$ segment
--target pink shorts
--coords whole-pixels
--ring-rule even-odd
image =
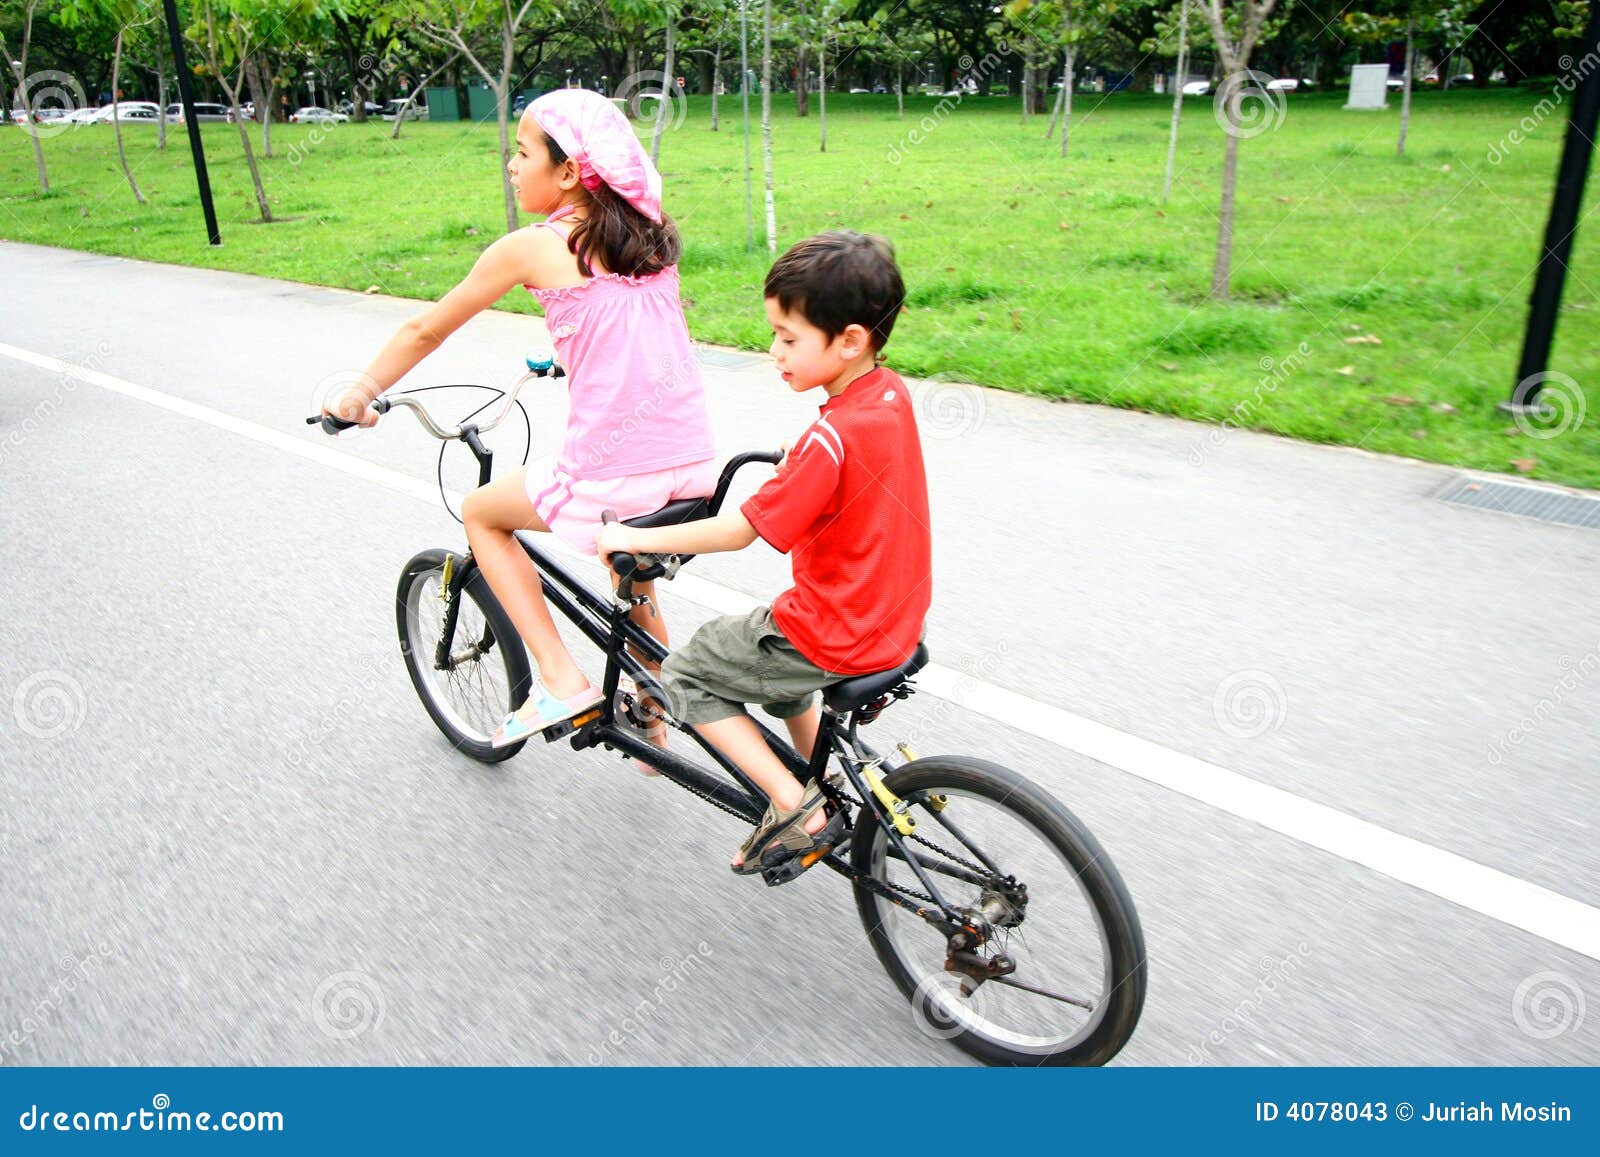
[[[646,473],[594,480],[574,479],[552,459],[529,466],[525,476],[526,493],[543,523],[562,540],[584,554],[594,554],[604,510],[613,510],[621,521],[657,511],[676,499],[710,497],[716,489],[719,473],[715,458]]]

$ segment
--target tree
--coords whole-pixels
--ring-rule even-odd
[[[392,27],[394,18],[409,19],[417,32],[428,39],[457,51],[480,75],[494,94],[500,147],[499,169],[508,232],[515,231],[519,224],[516,199],[505,164],[510,154],[509,110],[516,38],[531,10],[541,0],[402,0],[396,3],[394,14],[381,23]],[[493,63],[492,51],[497,44],[500,50],[498,72],[491,72],[486,61]]]
[[[1224,0],[1204,0],[1202,8],[1221,62],[1224,78],[1218,92],[1226,117],[1224,163],[1218,240],[1210,296],[1217,301],[1227,301],[1230,288],[1238,151],[1241,132],[1240,108],[1250,60],[1277,0],[1237,0],[1238,9],[1224,12]]]
[[[770,253],[777,253],[771,126],[771,33],[772,29],[771,10],[772,0],[764,0],[763,9],[762,86],[762,124],[765,178],[765,203],[767,247]]]
[[[675,7],[669,6],[666,13],[665,28],[665,55],[662,86],[657,105],[650,149],[652,163],[658,163],[660,146],[668,114],[668,106],[671,100],[678,97],[675,75],[674,46],[674,32],[678,17]]]
[[[1189,0],[1182,0],[1179,30],[1179,36],[1173,86],[1173,107],[1162,199],[1164,205],[1170,197],[1187,67]]]
[[[261,221],[268,224],[273,220],[271,206],[263,184],[242,111],[241,85],[246,82],[247,68],[265,39],[274,35],[288,7],[310,10],[312,0],[201,0],[192,7],[196,19],[188,34],[199,50],[209,72],[223,88],[233,112],[233,120],[239,132],[253,185]]]
[[[33,118],[33,106],[30,94],[30,83],[27,64],[32,38],[34,17],[41,0],[24,0],[22,6],[23,28],[21,43],[21,53],[16,63],[16,71],[20,100],[25,120],[24,125],[32,140],[41,194],[48,194],[50,190],[46,166],[41,143],[41,135]],[[11,51],[0,35],[0,51],[7,62],[11,62]]]

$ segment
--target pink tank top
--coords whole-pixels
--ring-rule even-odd
[[[652,472],[713,458],[715,449],[699,366],[691,349],[681,304],[678,269],[674,266],[638,278],[607,272],[574,286],[542,290],[526,285],[542,306],[558,357],[568,374],[569,414],[559,465],[576,479],[604,479]],[[571,208],[561,210],[534,227],[553,227]]]

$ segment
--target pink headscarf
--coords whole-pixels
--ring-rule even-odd
[[[591,192],[604,183],[653,222],[661,223],[661,177],[623,113],[607,98],[592,90],[562,88],[543,95],[528,105],[525,115],[533,116],[546,134],[558,144],[566,155],[578,163],[582,182]]]

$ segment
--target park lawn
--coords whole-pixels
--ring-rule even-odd
[[[828,153],[818,152],[819,117],[795,118],[790,97],[774,100],[779,246],[818,230],[850,226],[893,238],[908,282],[908,303],[888,351],[901,372],[1146,410],[1576,485],[1600,487],[1600,224],[1580,228],[1551,366],[1589,391],[1589,420],[1575,425],[1583,395],[1552,382],[1546,396],[1568,406],[1563,432],[1522,431],[1494,404],[1509,396],[1565,123],[1551,116],[1514,147],[1506,137],[1543,94],[1520,90],[1417,95],[1406,157],[1395,155],[1398,112],[1346,112],[1342,94],[1292,95],[1273,127],[1242,143],[1232,305],[1208,302],[1223,141],[1208,98],[1187,101],[1171,203],[1160,204],[1170,101],[1142,94],[1078,95],[1068,158],[1043,139],[1044,118],[1021,125],[1015,100],[910,98],[902,121],[891,96],[829,97]],[[259,225],[236,128],[203,126],[225,246],[207,247],[184,134],[172,130],[161,154],[151,126],[126,126],[130,160],[151,204],[137,206],[118,169],[109,126],[78,128],[44,140],[53,192],[39,197],[27,136],[0,128],[0,237],[432,300],[446,291],[504,226],[494,125],[408,124],[398,143],[379,125],[273,126],[275,157],[261,161],[278,223]],[[757,253],[746,252],[742,139],[736,99],[722,99],[722,132],[709,132],[709,98],[691,98],[661,147],[667,206],[684,231],[684,299],[692,335],[707,342],[764,349],[769,341],[759,299],[765,266],[759,126],[753,143]],[[529,295],[516,293],[501,308],[533,313]]]

